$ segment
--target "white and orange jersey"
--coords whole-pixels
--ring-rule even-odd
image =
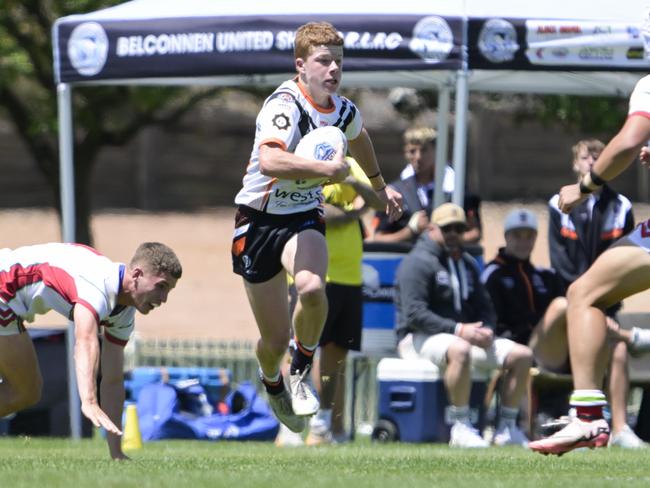
[[[629,105],[628,116],[640,115],[650,119],[650,75],[647,75],[638,81],[630,97]]]
[[[348,140],[355,140],[362,130],[363,122],[360,113],[354,104],[344,96],[332,95],[329,109],[317,105],[294,79],[284,82],[266,100],[256,120],[256,130],[254,144],[249,164],[243,180],[243,187],[236,196],[235,203],[273,214],[288,214],[307,211],[316,207],[322,202],[322,187],[302,180],[279,179],[261,174],[259,166],[259,149],[263,144],[273,142],[278,144],[286,151],[293,152],[301,138],[315,128],[327,126],[335,126],[341,129]]]
[[[11,309],[15,315],[28,322],[33,320],[34,316],[54,310],[70,320],[74,306],[84,306],[93,313],[98,324],[105,327],[105,337],[113,342],[124,345],[129,338],[134,326],[135,308],[116,305],[125,265],[113,262],[90,247],[76,244],[49,243],[10,249],[0,249],[0,305],[5,305]]]

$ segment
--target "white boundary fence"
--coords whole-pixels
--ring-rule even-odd
[[[220,341],[201,339],[142,339],[137,338],[129,342],[125,351],[125,369],[130,370],[136,367],[151,366],[170,367],[174,366],[189,367],[213,367],[226,368],[231,371],[234,384],[250,379],[261,391],[261,385],[258,379],[258,367],[255,355],[255,343],[251,341]],[[358,354],[351,354],[348,359],[346,393],[346,425],[349,431],[353,421],[356,430],[368,434],[368,427],[375,424],[377,412],[377,394],[376,367],[381,357],[369,357]],[[354,410],[351,409],[354,399]]]

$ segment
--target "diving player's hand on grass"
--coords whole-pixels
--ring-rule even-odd
[[[95,427],[102,427],[109,433],[117,435],[122,435],[122,431],[115,425],[104,411],[100,407],[97,403],[82,402],[81,409],[84,415],[92,422]]]

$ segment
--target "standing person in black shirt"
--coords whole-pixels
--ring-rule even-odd
[[[549,202],[549,248],[551,263],[562,279],[565,289],[586,271],[598,257],[618,239],[634,229],[634,217],[630,200],[606,184],[591,193],[578,205],[568,213],[562,213],[558,206],[559,194],[554,195]],[[609,383],[610,399],[612,415],[609,445],[631,448],[646,447],[627,425],[626,410],[629,385],[628,354],[627,346],[620,341],[612,347],[612,354]],[[588,174],[605,147],[601,141],[596,139],[579,140],[572,148],[573,157],[572,168],[578,180]],[[616,315],[621,308],[620,302],[610,306],[606,311],[609,327],[617,330]]]

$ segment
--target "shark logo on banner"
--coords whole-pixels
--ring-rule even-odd
[[[502,19],[491,19],[486,21],[481,30],[479,35],[478,46],[481,53],[486,59],[492,62],[497,63],[512,61],[516,52],[519,48],[515,28],[510,22]]]
[[[416,54],[427,63],[437,63],[446,59],[454,46],[452,30],[446,20],[437,16],[430,16],[422,19],[417,22],[413,29],[413,34],[409,46],[410,50]]]
[[[87,22],[78,25],[73,29],[68,42],[68,56],[72,65],[78,73],[84,76],[93,76],[99,73],[105,65],[108,53],[108,38],[103,28],[99,23],[93,22]]]

